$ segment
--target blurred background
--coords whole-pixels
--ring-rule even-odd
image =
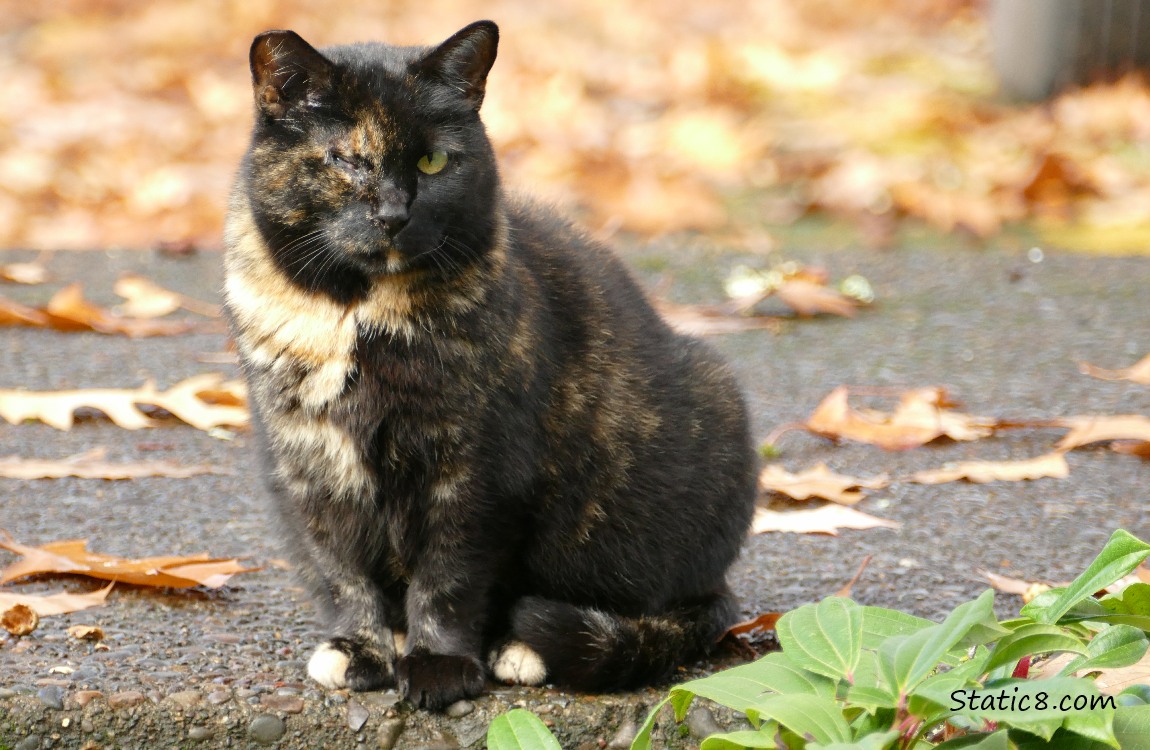
[[[501,25],[502,42],[483,112],[510,185],[558,202],[602,235],[623,231],[647,236],[694,230],[735,245],[770,247],[775,231],[811,222],[843,228],[856,241],[885,246],[908,230],[965,234],[977,242],[1020,231],[1052,244],[1104,252],[1144,252],[1150,249],[1150,90],[1138,69],[1150,55],[1150,3],[1145,0],[998,0],[705,0],[530,0],[349,2],[345,0],[0,0],[0,249],[218,248],[227,192],[251,125],[247,52],[252,36],[268,28],[292,28],[318,47],[368,39],[404,44],[435,44],[472,20],[487,16]]]

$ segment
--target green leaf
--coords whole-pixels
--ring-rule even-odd
[[[646,719],[640,728],[631,746],[631,750],[649,750],[651,745],[651,734],[659,712],[665,706],[671,701],[672,695],[665,698],[657,704],[649,711]]]
[[[850,729],[842,714],[842,710],[831,697],[814,695],[775,695],[762,702],[758,707],[759,713],[763,718],[775,720],[796,734],[823,743],[845,742],[851,739]]]
[[[1105,547],[1081,575],[1067,587],[1060,592],[1055,600],[1043,609],[1028,612],[1024,609],[1023,613],[1042,623],[1055,624],[1076,604],[1128,574],[1150,555],[1150,545],[1140,540],[1120,528],[1113,533]]]
[[[1007,750],[1011,748],[1007,729],[1002,729],[989,734],[972,734],[946,741],[936,746],[940,750]]]
[[[497,717],[488,728],[487,741],[488,750],[563,750],[550,731],[536,715],[524,709],[515,708]]]
[[[993,611],[993,590],[987,590],[976,599],[960,605],[952,611],[942,623],[915,632],[908,636],[890,638],[879,648],[879,657],[883,675],[889,684],[897,689],[898,694],[903,695],[935,669],[946,654],[977,628],[984,632],[990,631],[997,627]]]
[[[777,622],[776,631],[784,653],[798,666],[837,681],[851,676],[858,662],[862,644],[863,615],[862,608],[852,600],[841,597],[829,597],[815,604],[809,604],[787,613]]]
[[[909,635],[917,631],[936,625],[932,621],[895,610],[872,606],[863,606],[863,617],[862,648],[866,650],[877,650],[883,642],[892,637]]]
[[[1137,615],[1150,616],[1150,583],[1136,582],[1120,592],[1103,597],[1100,603],[1109,611],[1120,612]]]
[[[839,742],[826,744],[812,743],[807,744],[807,750],[882,750],[895,742],[900,736],[896,729],[881,733],[873,733],[853,742]]]
[[[671,700],[676,710],[676,718],[681,721],[693,696],[699,696],[750,715],[757,712],[757,706],[768,696],[779,693],[796,694],[813,694],[834,697],[836,684],[824,676],[802,669],[785,653],[773,652],[752,663],[732,668],[707,677],[687,682],[672,688]]]
[[[1079,639],[1056,626],[1037,623],[1020,626],[1004,637],[995,645],[990,658],[984,669],[988,672],[1001,666],[1014,664],[1022,657],[1061,651],[1066,651],[1082,654],[1086,653],[1086,645]]]
[[[1115,712],[1113,724],[1114,734],[1121,747],[1127,750],[1134,748],[1147,747],[1150,740],[1150,705],[1131,707],[1119,707]]]
[[[1097,634],[1087,645],[1085,654],[1073,660],[1061,670],[1060,675],[1068,675],[1083,669],[1118,668],[1129,666],[1138,662],[1146,652],[1150,642],[1144,632],[1138,628],[1120,624],[1108,627]]]
[[[776,732],[773,724],[769,731],[764,728],[757,730],[749,730],[720,734],[711,735],[704,739],[699,750],[741,750],[745,748],[764,748],[773,749],[777,747],[775,736]]]

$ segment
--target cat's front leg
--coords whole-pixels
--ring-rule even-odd
[[[401,631],[396,635],[388,625],[386,597],[366,580],[343,580],[329,583],[330,599],[335,625],[332,629],[334,635],[317,648],[308,662],[308,675],[322,686],[329,689],[349,688],[356,691],[376,690],[395,686],[396,639],[404,637]]]

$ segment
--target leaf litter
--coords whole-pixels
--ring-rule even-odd
[[[163,391],[157,390],[152,381],[137,389],[89,389],[62,391],[48,391],[0,390],[0,415],[11,424],[19,424],[27,420],[38,420],[61,430],[70,430],[74,424],[76,410],[84,408],[97,410],[118,426],[130,430],[154,427],[158,421],[141,409],[141,405],[156,407],[199,429],[207,431],[217,427],[245,428],[249,423],[249,415],[246,406],[246,388],[238,381],[225,381],[224,375],[209,373],[188,378]]]
[[[827,500],[844,505],[854,505],[864,498],[863,489],[880,489],[889,485],[889,477],[884,474],[866,479],[862,479],[838,474],[828,469],[825,463],[819,463],[813,467],[798,473],[792,473],[776,463],[764,467],[759,476],[759,490],[779,493],[796,500],[805,500],[813,497]]]
[[[1128,367],[1115,370],[1110,370],[1096,366],[1086,362],[1079,362],[1079,368],[1082,373],[1103,380],[1125,380],[1142,385],[1150,385],[1150,353],[1136,363]]]
[[[50,542],[38,547],[21,544],[4,531],[0,530],[0,547],[22,557],[0,571],[0,585],[31,576],[55,574],[79,575],[108,581],[153,587],[186,588],[198,586],[217,588],[223,586],[234,574],[252,572],[257,568],[246,568],[235,558],[214,558],[206,554],[187,556],[158,556],[134,559],[124,558],[88,551],[86,540],[70,540]]]
[[[0,457],[0,477],[25,480],[38,479],[53,479],[67,477],[112,480],[125,480],[149,477],[184,478],[206,474],[224,474],[229,473],[214,466],[203,464],[183,464],[168,460],[125,462],[106,462],[107,448],[94,448],[88,451],[62,459],[23,458],[15,455]]]

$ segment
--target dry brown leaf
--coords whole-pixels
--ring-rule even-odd
[[[1006,576],[983,570],[977,571],[986,578],[994,589],[1023,597],[1024,603],[1029,603],[1032,599],[1056,586],[1063,586],[1068,584],[1051,584],[1043,582],[1031,582]]]
[[[841,385],[828,394],[803,425],[809,431],[833,439],[848,439],[871,444],[890,450],[903,450],[918,447],[943,436],[959,441],[975,440],[992,435],[999,421],[991,418],[968,415],[951,410],[945,389],[938,387],[921,388],[902,393],[896,410],[891,414],[869,409],[857,410],[850,406],[848,400],[850,389]]]
[[[1150,684],[1150,650],[1136,663],[1127,667],[1113,668],[1089,668],[1089,673],[1093,676],[1092,681],[1101,693],[1107,695],[1116,695],[1132,685]],[[1079,655],[1071,653],[1063,653],[1043,663],[1041,667],[1034,676],[1039,679],[1056,675]],[[1075,672],[1076,677],[1086,673]]]
[[[0,279],[16,283],[28,285],[35,285],[43,283],[48,279],[47,269],[41,264],[37,262],[17,262],[0,265]]]
[[[1101,441],[1124,440],[1150,441],[1150,417],[1139,415],[1083,415],[1059,418],[1053,422],[1058,426],[1069,427],[1070,430],[1055,447],[1059,450],[1064,451]]]
[[[103,640],[105,636],[104,631],[99,626],[86,625],[74,625],[67,628],[66,632],[69,636],[78,640],[99,641]]]
[[[875,517],[851,508],[833,504],[828,504],[818,508],[808,510],[776,511],[760,507],[755,509],[751,533],[756,534],[771,532],[812,533],[837,535],[839,528],[853,529],[888,528],[896,529],[900,527],[900,523]]]
[[[1035,458],[1013,461],[970,461],[949,463],[940,468],[916,472],[909,477],[908,481],[923,484],[938,484],[960,480],[964,480],[975,483],[983,483],[995,481],[1021,481],[1042,478],[1066,478],[1069,474],[1069,468],[1063,452],[1056,451]]]
[[[775,291],[775,295],[785,304],[792,308],[801,316],[812,316],[819,313],[826,313],[849,317],[854,317],[859,303],[835,290],[815,281],[801,278],[794,278],[783,282]]]
[[[15,301],[0,297],[0,325],[17,325],[35,327],[46,327],[50,325],[50,319],[48,315],[41,311],[27,306]]]
[[[885,474],[865,479],[836,474],[828,469],[824,462],[802,472],[793,475],[778,464],[772,464],[765,467],[759,475],[759,486],[761,490],[777,492],[797,500],[805,500],[813,497],[828,500],[845,505],[853,505],[863,499],[861,488],[870,489],[880,489],[889,485],[889,479]]]
[[[205,554],[189,556],[161,556],[137,559],[126,559],[87,551],[86,540],[72,540],[52,542],[37,548],[18,543],[6,532],[0,530],[0,547],[23,557],[0,572],[0,584],[30,576],[45,574],[72,574],[144,586],[184,588],[195,586],[219,588],[235,573],[250,572],[255,569],[245,568],[234,558],[212,558]]]
[[[116,480],[134,479],[148,477],[184,478],[205,474],[227,474],[217,467],[206,465],[186,465],[169,460],[111,463],[104,460],[107,452],[105,448],[95,448],[86,452],[60,460],[25,458],[14,455],[0,458],[0,477],[25,480],[70,477]]]
[[[18,603],[5,610],[0,617],[0,625],[10,634],[16,636],[26,636],[35,631],[39,623],[39,616],[37,612],[26,604]]]
[[[129,273],[121,276],[116,282],[113,288],[116,294],[124,298],[126,302],[116,307],[116,311],[119,315],[137,319],[147,319],[159,317],[172,313],[181,308],[208,317],[220,317],[219,307],[164,288],[149,279],[139,275]]]
[[[776,318],[759,315],[750,315],[733,311],[729,305],[694,305],[673,303],[666,300],[654,299],[653,303],[656,309],[667,323],[676,330],[682,333],[695,336],[701,336],[734,333],[752,330],[777,329],[779,322]]]
[[[240,382],[225,381],[221,374],[205,374],[185,379],[165,391],[157,391],[151,381],[138,389],[94,389],[40,392],[15,390],[0,390],[0,416],[12,424],[19,424],[26,420],[36,419],[62,430],[70,430],[74,422],[74,412],[81,407],[97,409],[120,427],[133,430],[153,426],[156,422],[140,410],[137,405],[143,404],[161,408],[187,423],[205,431],[219,426],[246,427],[249,419],[247,409],[239,404],[246,403],[246,390]]]
[[[856,572],[848,582],[835,592],[834,596],[846,598],[850,598],[853,587],[859,580],[872,559],[872,555],[866,555],[861,562]]]
[[[189,332],[195,328],[195,323],[183,321],[160,321],[130,318],[117,315],[90,302],[84,298],[82,284],[77,282],[64,287],[50,299],[44,311],[52,318],[51,326],[60,330],[90,330],[107,334],[122,334],[131,337],[145,337],[175,335]]]
[[[0,610],[6,610],[21,603],[33,609],[41,617],[68,613],[103,605],[115,583],[111,583],[103,588],[85,593],[78,593],[61,592],[49,595],[19,594],[7,591],[0,591]]]
[[[1147,355],[1136,363],[1126,368],[1115,370],[1110,370],[1098,367],[1086,362],[1079,362],[1079,368],[1082,373],[1104,380],[1126,380],[1143,385],[1150,385],[1150,355]]]
[[[1140,441],[1122,440],[1111,443],[1111,449],[1116,452],[1124,454],[1137,456],[1150,461],[1150,441]]]
[[[777,612],[767,612],[745,621],[738,622],[726,630],[720,640],[728,636],[736,636],[758,631],[769,631],[774,630],[777,622],[785,613]]]

